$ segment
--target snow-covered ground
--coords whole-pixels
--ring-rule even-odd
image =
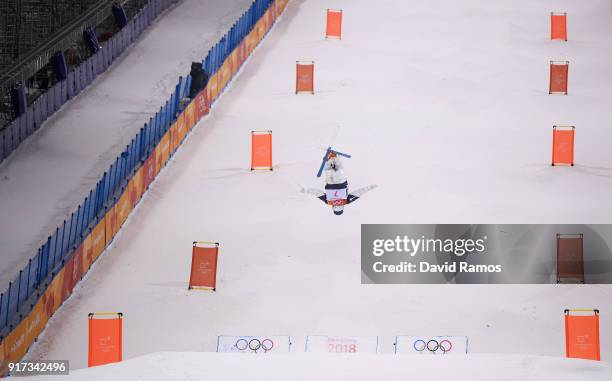
[[[0,167],[0,250],[2,257],[0,264],[0,289],[4,290],[47,238],[76,208],[147,120],[155,114],[172,93],[180,75],[189,74],[191,62],[202,60],[210,49],[250,5],[251,0],[182,0],[159,18],[107,72],[99,77],[91,86],[47,121],[41,130],[30,137]]]
[[[296,352],[303,351],[305,335],[379,336],[382,354],[363,361],[407,368],[414,363],[415,376],[434,372],[459,379],[516,379],[558,380],[562,379],[603,380],[610,365],[528,357],[469,357],[450,360],[427,359],[423,369],[414,358],[405,363],[390,356],[394,335],[469,335],[471,353],[565,356],[563,310],[568,307],[601,309],[602,360],[612,362],[612,285],[360,285],[360,225],[366,223],[612,223],[611,168],[612,77],[608,69],[612,45],[612,11],[608,1],[490,0],[294,1],[206,120],[198,125],[140,203],[113,244],[55,316],[29,355],[30,359],[70,359],[72,369],[87,366],[87,313],[97,311],[124,312],[124,358],[129,359],[154,352],[214,352],[217,335],[292,335]],[[323,187],[315,172],[337,125],[342,125],[335,147],[354,156],[344,162],[351,188],[377,183],[380,187],[346,208],[344,216],[336,217],[320,201],[300,193],[300,186]],[[162,364],[169,379],[175,361],[209,364],[217,379],[236,379],[236,373],[258,379],[258,373],[283,369],[283,377],[303,377],[290,369],[309,369],[309,361],[288,356],[282,360],[244,359],[244,366],[232,357],[187,354],[139,359],[142,370],[151,362]],[[221,243],[217,293],[187,291],[192,241],[217,241]],[[576,167],[550,167],[552,124],[576,124]],[[249,172],[250,130],[273,129],[275,171]],[[548,96],[548,60],[570,60],[569,96]],[[295,60],[315,60],[315,95],[294,95]],[[323,40],[325,8],[344,8],[344,33],[342,41]],[[549,42],[549,11],[568,11],[570,42]],[[321,359],[336,377],[356,368],[382,376],[355,359]],[[128,364],[102,370],[98,377],[129,368]],[[75,379],[91,379],[86,371],[73,374]]]
[[[112,380],[135,380],[140,379],[149,381],[184,380],[234,380],[271,381],[291,379],[297,381],[324,380],[365,380],[382,379],[386,381],[405,380],[444,380],[463,381],[484,380],[507,381],[537,381],[548,380],[563,381],[592,379],[601,381],[612,380],[612,364],[580,360],[568,360],[556,358],[533,356],[496,356],[492,355],[448,356],[334,355],[297,354],[266,356],[247,356],[232,354],[193,353],[157,353],[116,364],[76,371],[69,376],[59,376],[48,379],[101,381]]]

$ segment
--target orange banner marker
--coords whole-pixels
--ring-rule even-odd
[[[216,279],[219,244],[212,242],[193,242],[191,272],[190,274],[189,289],[202,289],[216,291]]]
[[[550,61],[550,73],[549,94],[568,94],[568,75],[569,61]]]
[[[574,166],[574,138],[575,126],[553,126],[553,134],[552,165],[565,165]]]
[[[269,170],[273,170],[272,157],[272,131],[251,131],[252,143],[251,170],[259,170],[264,169]]]
[[[89,334],[88,357],[88,367],[90,367],[123,361],[122,360],[122,313],[89,313]]]
[[[557,234],[557,283],[585,283],[584,274],[583,245],[583,234]]]
[[[587,310],[581,309],[575,310],[565,309],[565,316],[566,346],[566,357],[571,358],[587,359],[600,361],[600,345],[599,322],[599,310],[595,309],[591,310]],[[571,312],[593,313],[591,315],[572,315]]]
[[[341,39],[342,29],[342,21],[343,11],[341,10],[327,9],[326,28],[326,39],[330,37]]]
[[[296,94],[300,92],[310,92],[314,95],[314,61],[296,61]]]
[[[567,14],[564,12],[551,12],[551,40],[561,40],[568,41],[567,32]]]

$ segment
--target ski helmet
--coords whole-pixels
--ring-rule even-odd
[[[332,208],[335,215],[342,215],[344,207],[341,205],[334,205]]]

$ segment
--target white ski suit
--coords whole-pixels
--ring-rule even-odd
[[[336,156],[327,160],[325,167],[326,180],[326,184],[341,184],[348,181],[346,177],[343,170],[343,165],[340,157]]]
[[[322,200],[331,205],[335,214],[342,214],[344,205],[349,202],[348,185],[347,179],[344,173],[341,160],[337,155],[328,159],[325,165],[326,178],[325,195]]]

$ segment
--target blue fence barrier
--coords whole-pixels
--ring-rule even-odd
[[[74,212],[48,238],[0,296],[0,338],[4,338],[26,315],[46,289],[47,284],[89,233],[117,201],[117,197],[123,190],[136,171],[145,161],[181,112],[181,101],[189,96],[191,76],[180,77],[172,95],[154,116],[141,129],[112,164]],[[8,149],[14,149],[27,135],[27,131],[34,130],[67,100],[76,95],[92,81],[96,75],[104,71],[112,62],[151,22],[158,14],[176,0],[151,0],[121,32],[103,44],[102,49],[69,74],[67,79],[55,85],[53,91],[43,94],[25,114],[11,125],[11,134],[0,134],[0,155]],[[212,76],[217,72],[225,60],[251,31],[257,22],[275,0],[256,0],[223,37],[209,51],[202,63],[208,75]]]

